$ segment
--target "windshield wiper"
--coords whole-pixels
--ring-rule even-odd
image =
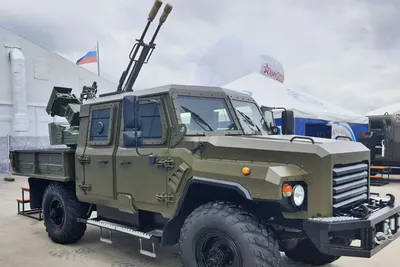
[[[257,128],[257,130],[261,132],[261,131],[257,125],[252,121],[250,117],[249,117],[244,113],[237,109],[235,110],[244,118],[245,122],[249,125]]]
[[[183,106],[180,107],[186,112],[189,112],[200,127],[201,127],[205,130],[206,130],[201,124],[205,125],[210,131],[213,131],[212,127],[202,118],[196,113],[187,108]]]

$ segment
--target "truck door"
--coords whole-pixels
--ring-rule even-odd
[[[150,98],[140,98],[135,107],[138,111],[143,143],[137,146],[128,143],[133,140],[128,138],[124,139],[124,135],[128,135],[133,129],[125,126],[123,118],[121,120],[121,136],[116,158],[116,170],[117,194],[120,195],[128,196],[128,199],[132,199],[136,210],[145,206],[148,211],[160,212],[165,204],[161,201],[157,200],[157,195],[166,192],[166,182],[167,170],[162,166],[151,162],[149,155],[151,152],[160,161],[168,156],[167,141],[168,126],[166,112],[166,106],[161,97],[152,97]]]
[[[87,140],[87,146],[84,153],[84,157],[86,161],[84,170],[85,184],[91,188],[91,189],[87,191],[87,195],[105,199],[114,199],[114,183],[113,160],[116,150],[116,141],[118,137],[114,128],[117,127],[116,119],[119,106],[119,102],[116,103],[111,103],[95,105],[91,106],[90,110]]]

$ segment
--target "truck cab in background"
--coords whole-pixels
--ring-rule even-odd
[[[390,166],[400,166],[400,118],[391,115],[386,113],[386,114],[379,116],[369,116],[369,131],[361,134],[360,138],[360,142],[362,143],[371,150],[371,162],[373,165]]]

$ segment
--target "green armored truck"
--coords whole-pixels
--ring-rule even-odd
[[[73,95],[71,88],[54,87],[46,110],[50,115],[64,117],[71,123],[68,127],[49,123],[51,145],[65,145],[65,148],[10,151],[10,158],[13,174],[27,176],[30,188],[30,206],[42,210],[46,230],[52,241],[61,244],[77,243],[89,225],[100,227],[100,240],[111,243],[113,232],[124,233],[138,238],[142,254],[155,258],[155,247],[178,245],[182,267],[237,266],[247,267],[263,266],[278,267],[282,265],[280,251],[293,260],[313,265],[321,265],[335,261],[341,256],[371,257],[398,237],[400,204],[392,195],[380,196],[370,192],[369,179],[369,162],[370,152],[362,143],[314,138],[293,135],[293,113],[284,110],[282,114],[284,135],[279,135],[271,128],[254,99],[247,94],[215,87],[172,85],[133,91],[132,87],[142,66],[155,47],[154,39],[148,44],[143,41],[144,33],[132,51],[128,68],[123,72],[117,91],[96,96],[97,86],[85,87],[80,98]],[[162,4],[157,0],[148,18],[147,28]],[[173,7],[167,5],[156,33]],[[137,51],[141,47],[140,57],[136,58]]]

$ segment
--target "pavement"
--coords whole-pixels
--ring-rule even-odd
[[[71,245],[61,245],[53,243],[48,237],[44,228],[43,221],[37,221],[27,217],[16,215],[17,209],[16,198],[21,196],[20,187],[28,184],[26,178],[16,176],[14,182],[7,182],[0,178],[0,207],[1,211],[0,218],[0,267],[20,267],[24,266],[37,267],[48,266],[67,267],[71,266],[78,267],[162,267],[177,267],[181,265],[177,257],[177,252],[174,247],[168,248],[158,248],[157,253],[157,258],[153,259],[143,256],[139,252],[139,240],[120,234],[113,234],[113,244],[107,244],[99,241],[99,229],[89,226],[84,237],[78,243]],[[391,244],[372,258],[368,259],[352,258],[346,257],[326,266],[333,267],[374,267],[382,265],[386,267],[400,267],[400,260],[397,259],[396,254],[400,249],[400,240],[396,240]],[[380,187],[372,187],[373,192],[385,193],[390,192],[400,199],[400,182]],[[287,267],[306,266],[297,264],[283,256],[283,261]]]

